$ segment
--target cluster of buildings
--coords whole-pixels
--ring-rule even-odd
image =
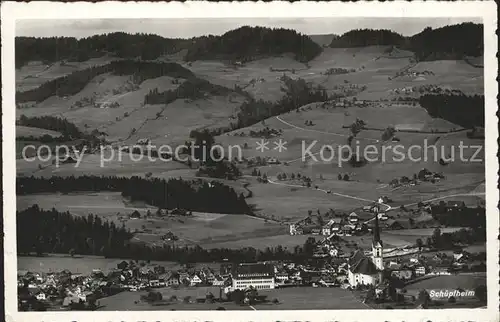
[[[372,220],[363,221],[358,214],[362,212],[367,213],[375,213],[379,220],[385,221],[389,219],[385,212],[379,211],[379,207],[376,205],[368,205],[361,208],[359,212],[354,211],[348,214],[338,216],[337,218],[333,218],[325,223],[321,223],[321,220],[314,220],[313,216],[311,215],[289,225],[289,235],[301,235],[306,234],[321,235],[325,236],[329,239],[334,236],[346,236],[361,235],[373,231],[368,223]],[[386,197],[381,197],[377,202],[382,203],[388,202],[387,201]]]

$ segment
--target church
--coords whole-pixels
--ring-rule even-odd
[[[380,237],[380,233],[378,221],[378,209],[375,209],[375,222],[373,236],[372,249],[371,258],[367,257],[362,250],[357,250],[349,260],[348,263],[348,279],[351,287],[355,287],[359,285],[369,285],[367,284],[377,285],[382,282],[383,278],[384,263],[383,262],[383,243]]]

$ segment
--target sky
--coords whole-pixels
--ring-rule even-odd
[[[16,24],[16,36],[48,37],[63,36],[81,38],[94,35],[120,31],[130,33],[145,33],[156,34],[168,38],[188,38],[210,34],[215,35],[220,35],[230,30],[246,25],[252,26],[275,27],[293,29],[304,34],[312,35],[323,34],[342,34],[350,30],[366,28],[377,29],[389,29],[406,36],[410,36],[419,32],[428,27],[436,28],[457,23],[469,22],[481,23],[481,18],[396,18],[389,18],[246,18],[170,19],[90,19],[68,20],[18,20]]]

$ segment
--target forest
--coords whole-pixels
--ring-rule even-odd
[[[437,118],[441,118],[466,128],[472,128],[476,126],[484,127],[485,117],[485,101],[483,95],[468,96],[463,94],[459,95],[447,94],[426,94],[419,97],[419,104],[426,109],[430,116]]]
[[[113,191],[121,193],[123,197],[129,198],[133,201],[142,201],[162,209],[172,209],[179,208],[194,211],[230,214],[252,214],[251,208],[246,202],[243,193],[238,195],[233,188],[218,182],[208,183],[201,180],[193,181],[188,181],[181,179],[166,179],[152,178],[146,179],[138,177],[131,178],[108,176],[89,176],[85,175],[77,177],[60,177],[54,176],[49,178],[37,177],[17,177],[16,182],[17,195],[22,195],[38,193],[56,193]],[[193,204],[193,200],[198,201]]]
[[[79,61],[85,61],[89,59],[109,55],[121,58],[139,58],[143,60],[152,60],[157,58],[162,55],[175,53],[182,49],[186,48],[192,42],[187,39],[172,39],[150,34],[129,34],[122,32],[116,32],[107,34],[99,35],[78,39],[71,37],[57,37],[45,38],[23,37],[16,37],[15,44],[16,68],[20,68],[30,61],[41,61],[46,64],[62,60],[66,60],[70,62]]]
[[[81,91],[96,76],[106,73],[110,73],[121,76],[125,75],[129,75],[133,76],[135,82],[140,84],[143,80],[164,76],[168,76],[178,78],[191,78],[195,75],[189,70],[176,63],[153,62],[133,60],[117,60],[101,66],[95,66],[66,75],[49,81],[34,89],[16,93],[16,103],[33,102],[40,102],[54,95],[61,97],[73,95]]]
[[[189,48],[185,57],[185,61],[191,61],[205,59],[221,59],[245,62],[257,59],[266,56],[278,55],[288,53],[293,53],[296,60],[302,62],[306,62],[312,59],[321,53],[322,48],[308,37],[290,29],[276,28],[254,27],[244,26],[237,29],[229,31],[220,36],[208,36],[197,38]]]
[[[160,92],[157,89],[151,90],[145,95],[144,102],[146,104],[168,104],[178,99],[190,99],[194,100],[203,98],[207,95],[218,96],[222,96],[232,92],[232,90],[222,86],[210,83],[211,82],[196,77],[192,77],[181,83],[177,89]]]
[[[252,99],[243,103],[240,107],[240,110],[237,115],[237,124],[231,128],[234,129],[246,127],[257,123],[270,117],[295,110],[304,105],[315,102],[323,102],[328,100],[329,98],[324,88],[320,86],[313,88],[305,82],[305,80],[300,78],[295,80],[285,75],[281,78],[286,86],[281,89],[285,94],[278,102],[274,103],[261,100]]]
[[[375,30],[373,29],[355,29],[347,32],[340,36],[333,39],[329,47],[336,48],[365,47],[368,46],[397,45],[401,45],[405,43],[405,38],[401,35],[390,30],[384,29]]]
[[[434,29],[427,27],[421,32],[409,37],[405,37],[397,33],[387,30],[362,29],[352,30],[332,40],[330,47],[336,48],[351,47],[360,47],[382,45],[391,45],[403,49],[413,51],[417,60],[421,61],[454,59],[462,59],[466,56],[472,56],[477,57],[483,55],[484,48],[483,35],[483,24],[463,23],[462,24],[452,25]]]
[[[250,27],[246,26],[228,32],[221,36],[206,36],[187,39],[173,39],[151,34],[130,34],[118,32],[78,39],[70,37],[35,38],[31,37],[15,37],[16,68],[20,68],[30,61],[41,61],[46,64],[62,60],[70,62],[82,61],[107,55],[113,57],[130,59],[153,60],[163,55],[173,54],[186,48],[187,52],[185,59],[189,61],[200,59],[211,59],[215,58],[246,61],[254,59],[263,55],[277,55],[292,52],[297,60],[306,62],[318,55],[322,49],[307,36],[288,29],[273,29],[261,27]]]
[[[62,135],[62,137],[55,139],[48,135],[42,136],[47,142],[58,141],[65,141],[69,139],[78,139],[83,137],[84,135],[78,128],[76,125],[62,118],[52,116],[28,117],[22,114],[19,119],[16,121],[16,125],[45,129],[60,132]]]
[[[269,260],[304,260],[312,255],[315,248],[316,241],[311,237],[307,239],[303,246],[295,246],[293,250],[288,250],[280,246],[272,248],[268,247],[263,251],[252,248],[232,249],[204,249],[200,246],[182,247],[166,244],[161,247],[150,247],[144,243],[131,243],[132,234],[125,228],[103,220],[96,215],[80,216],[75,216],[67,212],[62,213],[54,209],[50,210],[41,210],[37,204],[17,213],[17,252],[21,255],[35,254],[39,256],[48,253],[60,253],[86,255],[98,255],[110,258],[118,258],[140,260],[154,260],[173,261],[183,263],[206,262],[216,262],[225,259],[231,262],[251,262]]]

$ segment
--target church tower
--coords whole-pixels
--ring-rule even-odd
[[[383,258],[383,245],[382,241],[380,237],[379,222],[378,224],[379,209],[377,205],[374,210],[375,216],[375,222],[373,234],[372,251],[372,260],[377,270],[381,271],[384,269]]]

